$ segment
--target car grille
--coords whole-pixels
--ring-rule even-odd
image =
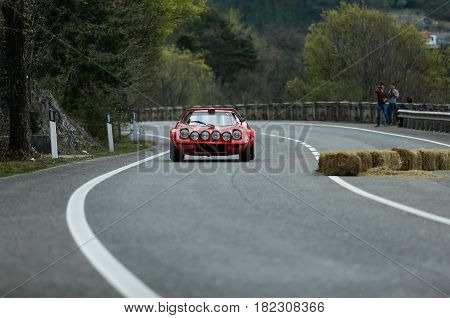
[[[197,144],[196,143],[194,152],[199,152],[204,153],[202,152],[209,153],[225,153],[227,149],[227,145],[223,144]]]

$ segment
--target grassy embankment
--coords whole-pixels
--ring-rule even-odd
[[[0,161],[0,178],[3,177],[32,172],[57,166],[78,162],[80,161],[93,159],[101,157],[106,157],[132,153],[151,148],[154,144],[149,141],[140,141],[139,144],[134,144],[128,139],[123,139],[119,142],[115,143],[115,153],[110,153],[107,148],[103,148],[90,151],[88,154],[82,153],[78,156],[67,158],[52,159],[50,156],[42,156],[33,161],[32,160],[22,161],[8,161],[4,160]]]

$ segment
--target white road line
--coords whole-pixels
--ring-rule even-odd
[[[112,171],[95,178],[86,183],[76,190],[71,196],[68,203],[66,211],[66,218],[70,233],[84,255],[93,266],[119,293],[125,297],[142,298],[153,298],[160,296],[147,286],[132,273],[112,255],[96,237],[92,231],[86,219],[85,210],[85,200],[88,194],[95,186],[108,179],[124,171],[149,161],[164,156],[170,152],[166,151],[147,158]]]
[[[146,133],[142,134],[149,137],[154,137],[158,138],[165,139],[169,140],[170,138],[168,137],[157,135],[150,134]]]
[[[308,126],[327,127],[345,129],[361,131],[379,134],[392,136],[421,141],[447,147],[450,147],[450,144],[443,143],[427,139],[416,137],[397,134],[379,131],[361,128],[355,127],[346,126],[334,125],[321,124],[303,123],[283,123],[277,122],[277,124],[284,125],[297,125]]]
[[[377,202],[413,215],[446,225],[450,225],[450,219],[436,215],[432,213],[424,211],[404,205],[370,193],[354,186],[345,181],[341,178],[336,176],[329,176],[330,179],[342,187],[358,195]],[[413,137],[400,135],[396,134],[388,134],[398,137],[401,137],[418,140],[450,147],[450,145],[421,138],[417,138]],[[262,135],[289,140],[300,142],[304,145],[309,149],[312,147],[302,141],[290,138],[277,135],[269,135],[261,132]],[[331,125],[323,125],[307,124],[305,125],[315,126],[339,128],[353,128],[351,127]],[[364,129],[357,129],[362,131],[380,133],[385,134],[389,133],[385,133]],[[317,161],[319,157],[313,152]]]
[[[352,192],[356,194],[367,198],[380,203],[391,207],[423,218],[450,226],[450,219],[443,217],[411,207],[395,202],[373,194],[369,193],[354,186],[348,183],[342,179],[334,176],[330,176],[329,178],[338,184]]]

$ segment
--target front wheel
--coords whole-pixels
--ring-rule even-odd
[[[171,143],[170,144],[170,159],[174,162],[180,162],[184,160],[184,154],[177,149],[176,146]]]
[[[254,149],[254,145],[252,146],[249,145],[244,151],[239,154],[239,157],[240,161],[245,162],[247,162],[254,159],[255,155]]]

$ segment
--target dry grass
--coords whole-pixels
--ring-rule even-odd
[[[419,170],[401,171],[392,170],[388,168],[384,167],[376,167],[378,168],[373,168],[368,170],[367,172],[361,173],[361,176],[394,176],[415,177],[428,177],[433,178],[438,177],[435,173],[428,171]]]

